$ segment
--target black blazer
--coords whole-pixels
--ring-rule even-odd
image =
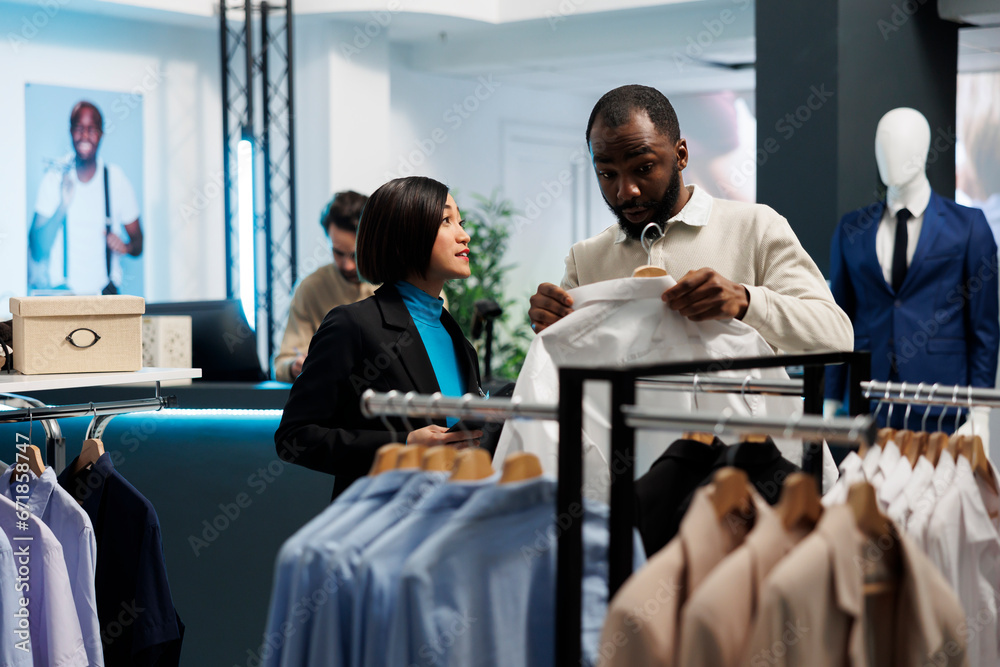
[[[380,287],[372,297],[356,303],[337,307],[329,312],[311,341],[308,354],[301,373],[293,384],[275,438],[276,449],[281,459],[334,475],[334,498],[358,478],[368,473],[378,447],[394,440],[393,435],[381,419],[366,419],[360,412],[360,397],[365,390],[429,393],[439,392],[439,386],[429,357],[407,308],[395,286],[390,284]],[[480,380],[477,354],[449,313],[444,311],[440,320],[454,341],[461,370],[464,374],[467,392],[479,394]],[[408,430],[400,419],[389,419],[396,432],[395,440],[403,441]],[[445,420],[412,419],[413,429],[434,423],[444,426]]]

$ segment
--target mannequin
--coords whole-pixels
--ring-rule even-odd
[[[831,249],[831,288],[835,298],[854,323],[855,349],[872,351],[872,380],[994,387],[1000,329],[995,241],[981,211],[959,205],[934,193],[925,172],[931,134],[927,119],[916,109],[898,108],[887,112],[878,123],[875,138],[875,156],[880,176],[887,187],[886,199],[844,215],[835,231]],[[833,366],[828,373],[825,412],[829,414],[840,407],[846,387],[846,372]],[[909,426],[918,428],[923,411],[915,405]],[[893,416],[894,427],[901,426],[904,410]],[[896,240],[904,223],[906,237]]]

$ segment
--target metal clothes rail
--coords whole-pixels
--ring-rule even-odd
[[[861,383],[861,388],[865,395],[878,402],[930,405],[955,406],[960,408],[981,407],[1000,407],[1000,390],[968,386],[921,383],[901,383],[866,381]]]
[[[10,393],[0,394],[0,404],[13,409],[0,410],[0,423],[40,422],[46,434],[45,462],[57,470],[65,469],[66,462],[65,439],[56,420],[66,418],[93,416],[86,432],[86,438],[101,438],[108,423],[114,416],[128,413],[154,411],[177,407],[176,396],[161,396],[159,380],[155,384],[155,397],[105,402],[95,402],[55,406],[49,406],[34,398]]]
[[[634,406],[637,381],[641,378],[669,375],[795,366],[803,366],[804,411],[809,414],[822,414],[825,366],[829,364],[847,364],[849,371],[849,409],[851,415],[867,415],[870,409],[861,389],[861,381],[870,380],[870,354],[865,352],[844,352],[733,359],[716,359],[617,369],[563,368],[559,369],[559,459],[557,507],[560,529],[557,552],[556,643],[556,665],[578,665],[581,659],[581,622],[583,559],[581,506],[583,474],[582,451],[582,407],[585,383],[598,380],[611,384],[611,459],[617,462],[611,483],[609,529],[609,596],[613,595],[632,573],[633,551],[632,531],[635,524],[634,481],[635,427],[628,422],[629,417],[623,406]],[[822,442],[804,443],[803,469],[822,479]]]
[[[819,440],[806,446],[804,468],[822,478],[821,440],[849,443],[873,443],[876,431],[874,419],[868,416],[868,403],[861,391],[860,380],[870,378],[870,356],[866,353],[831,353],[825,354],[700,361],[627,369],[561,369],[559,406],[524,403],[514,399],[449,398],[437,395],[365,392],[361,400],[361,411],[367,418],[383,416],[440,418],[450,416],[499,422],[509,418],[560,420],[558,508],[560,530],[558,541],[556,664],[571,665],[580,663],[582,555],[582,492],[582,404],[584,383],[593,380],[609,381],[612,387],[612,415],[611,458],[625,462],[625,469],[612,477],[610,526],[609,589],[612,596],[632,572],[632,530],[634,525],[633,476],[634,433],[636,428],[660,428],[762,433],[782,437],[796,437]],[[634,405],[636,388],[693,389],[704,391],[707,385],[713,391],[804,394],[806,414],[789,420],[760,417],[746,417],[725,413],[673,413]],[[825,364],[848,364],[851,378],[850,411],[856,417],[827,420],[814,416],[822,411]],[[708,372],[803,365],[804,380],[746,380],[719,378],[690,379],[650,377]]]

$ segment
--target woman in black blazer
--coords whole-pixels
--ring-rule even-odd
[[[480,431],[448,433],[445,419],[411,431],[399,419],[389,419],[391,430],[381,420],[362,417],[359,398],[365,390],[458,394],[468,392],[481,395],[477,354],[449,313],[441,308],[440,294],[447,279],[465,279],[471,274],[467,235],[456,204],[444,185],[426,177],[399,178],[380,187],[368,200],[358,225],[357,270],[368,281],[383,284],[369,299],[331,309],[313,338],[302,371],[293,385],[274,441],[281,459],[335,475],[333,497],[369,471],[377,448],[394,440],[418,445],[470,444],[469,440],[481,437]]]

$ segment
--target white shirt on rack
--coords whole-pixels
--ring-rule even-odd
[[[898,447],[893,441],[889,441],[882,449],[881,453],[877,460],[877,469],[869,479],[870,483],[879,491],[886,480],[891,474],[901,457]]]
[[[911,464],[905,457],[900,456],[892,470],[887,476],[885,481],[877,491],[877,496],[883,511],[887,511],[892,502],[900,495],[911,476],[913,471]]]
[[[970,463],[963,455],[957,461],[953,483],[938,501],[927,530],[927,554],[956,591],[965,612],[968,629],[969,665],[982,667],[1000,665],[1000,634],[998,630],[998,595],[997,586],[1000,581],[1000,537],[984,503]],[[1000,481],[993,470],[994,482],[1000,485]]]
[[[846,502],[851,485],[865,480],[863,468],[863,459],[856,453],[852,451],[845,458],[839,468],[840,476],[835,485],[822,498],[823,505],[828,507]]]
[[[664,290],[677,283],[672,277],[654,278],[630,278],[600,282],[571,290],[575,311],[540,333],[532,342],[512,396],[523,401],[556,404],[559,398],[558,368],[564,366],[617,368],[705,359],[718,359],[723,370],[727,359],[774,356],[771,348],[757,331],[737,319],[694,322],[665,307],[660,297]],[[803,411],[800,397],[701,393],[694,397],[691,391],[663,391],[638,388],[635,402],[684,414],[696,410],[717,414],[727,407],[736,415],[790,417]],[[593,499],[607,500],[610,483],[610,392],[604,387],[586,387],[583,419],[584,493]],[[494,458],[494,465],[499,471],[505,458],[513,452],[528,451],[538,455],[546,473],[558,474],[559,424],[552,421],[510,420],[504,426]],[[682,432],[641,430],[637,433],[636,474],[641,474]],[[736,371],[719,370],[718,375],[737,378],[789,378],[783,367]],[[802,455],[802,440],[773,439],[784,458],[800,466]],[[823,449],[824,488],[829,488],[837,478],[837,469],[825,443]]]
[[[888,506],[887,516],[900,526],[905,526],[908,518],[917,500],[930,483],[935,470],[934,465],[925,457],[921,455],[913,468],[912,473],[902,490]]]
[[[865,479],[871,482],[875,474],[878,470],[879,463],[882,453],[882,447],[878,446],[871,446],[867,452],[863,460],[862,469]]]
[[[931,518],[937,506],[937,501],[948,491],[954,478],[955,470],[955,462],[949,453],[945,450],[940,457],[929,485],[917,500],[907,521],[906,530],[915,542],[926,552],[927,529]]]

